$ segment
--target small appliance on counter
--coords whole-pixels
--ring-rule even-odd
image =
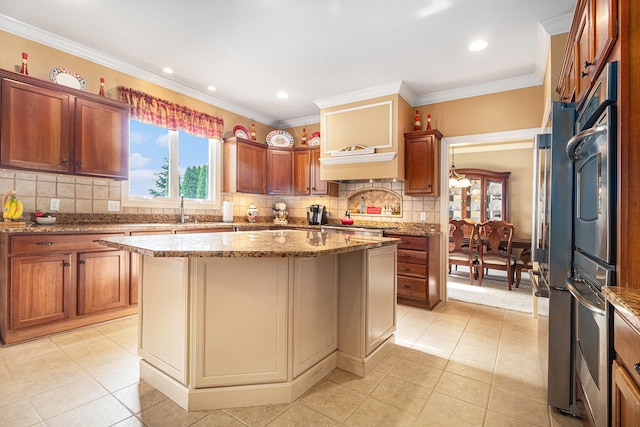
[[[274,224],[286,225],[288,222],[287,217],[288,213],[286,209],[286,203],[282,202],[276,202],[274,205],[274,216],[275,214]]]
[[[307,219],[309,225],[322,225],[327,223],[327,211],[325,206],[323,205],[314,204],[307,207]]]

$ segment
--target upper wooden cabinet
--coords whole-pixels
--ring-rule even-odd
[[[592,84],[596,80],[605,64],[618,36],[617,13],[617,0],[579,0],[574,16],[557,90],[563,101],[575,101],[581,104],[584,100]]]
[[[123,179],[128,179],[128,130],[129,106],[113,100],[22,75],[0,70],[1,85],[0,110],[0,166],[9,168]]]
[[[291,195],[293,192],[293,150],[289,148],[270,148],[267,149],[267,193],[271,195]]]
[[[231,137],[226,139],[223,145],[223,192],[230,192],[249,193],[256,194],[266,194],[267,190],[267,149],[266,145],[241,138]]]
[[[438,130],[427,130],[418,132],[405,133],[405,194],[414,196],[419,195],[440,196],[440,147],[442,135]]]
[[[306,148],[294,148],[294,195],[298,196],[311,195],[326,195],[334,197],[338,197],[338,183],[327,181],[320,179],[320,147]]]

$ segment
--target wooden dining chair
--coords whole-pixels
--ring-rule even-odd
[[[450,220],[449,225],[449,273],[451,273],[451,265],[463,265],[469,267],[469,276],[470,284],[473,284],[473,280],[478,274],[477,270],[478,250],[479,241],[477,224],[471,220],[465,219],[460,220]]]
[[[497,221],[487,221],[479,225],[479,237],[482,242],[479,253],[477,270],[479,271],[478,284],[481,285],[485,269],[494,269],[506,271],[508,284],[508,289],[512,290],[516,262],[515,258],[512,254],[512,246],[515,229],[514,225],[505,221]]]
[[[532,256],[530,248],[526,248],[522,250],[520,256],[516,259],[515,274],[515,287],[518,288],[521,280],[522,270],[527,270],[532,268]]]

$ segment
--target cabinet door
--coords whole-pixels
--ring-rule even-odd
[[[338,183],[322,180],[320,176],[321,165],[320,160],[321,154],[319,148],[311,150],[310,155],[311,156],[310,163],[311,189],[311,195],[326,195],[334,197],[338,197]]]
[[[386,246],[367,250],[367,264],[366,303],[366,335],[365,350],[367,356],[385,341],[396,330],[396,314],[395,310],[396,304],[396,246]]]
[[[405,194],[412,195],[428,195],[439,196],[439,139],[436,134],[432,134],[420,135],[420,132],[415,135],[405,134]]]
[[[15,329],[48,323],[54,321],[65,319],[70,316],[71,298],[71,277],[70,272],[71,254],[54,254],[56,255],[15,257],[11,259],[10,294],[9,302],[11,329]]]
[[[69,172],[71,163],[70,154],[71,125],[70,120],[70,95],[8,79],[2,79],[1,118],[1,135],[0,164],[4,167],[30,169],[43,171],[64,173]]]
[[[128,253],[124,251],[105,251],[101,252],[78,253],[78,275],[77,279],[78,293],[78,315],[94,313],[127,305],[127,274],[126,262]]]
[[[592,80],[596,79],[605,63],[608,56],[617,38],[617,0],[593,0],[594,11],[592,15],[594,19],[593,42],[594,46],[594,64],[595,70]]]
[[[592,37],[591,6],[589,1],[587,1],[582,12],[576,34],[576,38],[574,42],[575,81],[576,87],[575,98],[577,102],[580,102],[587,92],[590,83],[592,79],[591,72],[591,66],[593,62],[593,53],[592,49],[593,43]]]
[[[273,195],[292,195],[293,168],[293,152],[290,150],[267,149],[267,193]]]
[[[238,141],[237,146],[237,192],[257,194],[266,194],[266,172],[267,168],[266,153],[266,148],[248,144]]]
[[[613,427],[623,427],[640,426],[640,391],[635,384],[623,366],[621,366],[614,360],[612,368],[612,386],[611,395],[612,411],[611,418]]]
[[[77,98],[75,105],[75,173],[82,175],[99,176],[117,179],[127,179],[128,175],[128,111],[118,107],[84,99]]]
[[[311,173],[311,151],[306,149],[302,150],[294,150],[294,196],[311,195],[311,182],[312,178]]]

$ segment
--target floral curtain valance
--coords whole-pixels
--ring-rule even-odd
[[[131,117],[140,121],[173,130],[181,130],[200,137],[213,138],[221,139],[224,125],[223,119],[219,118],[182,106],[152,96],[129,88],[119,87],[120,95],[122,101],[132,106]]]

